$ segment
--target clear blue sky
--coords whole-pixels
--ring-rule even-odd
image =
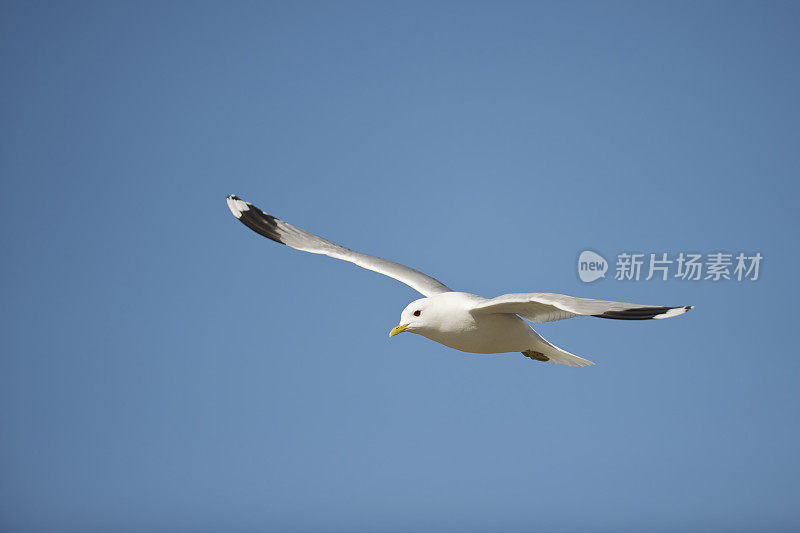
[[[788,531],[800,528],[800,404],[797,336],[800,133],[800,10],[794,2],[310,3],[3,2],[0,8],[0,166],[4,199],[0,222],[3,250],[2,356],[0,360],[0,527],[20,532],[165,531]],[[467,356],[414,335],[386,336],[416,292],[392,280],[343,263],[274,245],[235,222],[223,200],[233,192],[286,220],[356,249],[405,262],[456,288],[488,296],[533,290],[664,305],[696,305],[695,311],[675,319],[642,323],[581,318],[538,326],[552,342],[598,363],[582,370],[533,362],[519,355]],[[621,251],[760,252],[765,258],[758,282],[580,282],[574,262],[584,248],[611,255]]]

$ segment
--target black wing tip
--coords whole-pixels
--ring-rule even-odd
[[[619,311],[608,311],[602,314],[592,315],[593,317],[612,319],[629,320],[663,319],[680,315],[694,308],[694,306],[680,306],[676,307],[643,307],[635,308]]]
[[[285,244],[281,239],[281,235],[277,223],[277,219],[257,208],[248,202],[243,201],[237,195],[227,195],[227,204],[233,215],[242,223],[257,233],[278,243]]]
[[[248,211],[252,207],[250,203],[245,202],[235,195],[227,195],[226,198],[227,204],[232,213],[237,219],[241,219],[243,212]]]

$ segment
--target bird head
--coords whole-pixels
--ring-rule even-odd
[[[389,336],[391,337],[405,331],[416,333],[420,333],[426,329],[431,323],[430,302],[430,298],[422,298],[412,302],[402,311],[401,316],[400,323],[390,331]]]

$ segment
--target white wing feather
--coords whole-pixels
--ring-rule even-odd
[[[534,323],[553,321],[580,316],[592,316],[604,318],[632,320],[661,319],[679,315],[691,310],[692,306],[669,307],[645,305],[573,297],[555,293],[513,293],[487,300],[475,306],[472,311],[482,313],[514,313]]]
[[[230,210],[238,220],[256,232],[272,240],[299,250],[347,261],[369,270],[391,277],[411,287],[426,296],[453,291],[434,278],[407,266],[388,260],[354,251],[293,226],[264,212],[251,204],[242,200],[235,196],[229,194],[227,201]]]

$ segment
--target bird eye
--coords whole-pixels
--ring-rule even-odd
[[[421,311],[419,310],[415,310],[417,311],[414,311],[413,315],[417,317],[419,317],[421,313]]]

